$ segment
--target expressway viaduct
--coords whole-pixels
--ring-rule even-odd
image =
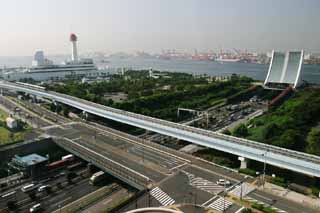
[[[1,81],[0,88],[9,90],[22,92],[49,99],[56,102],[65,104],[92,114],[116,121],[152,131],[200,145],[236,155],[240,157],[244,161],[250,159],[293,171],[315,177],[320,177],[320,157],[304,153],[269,145],[225,135],[218,133],[167,121],[146,116],[112,108],[67,95],[58,93],[27,85]],[[148,185],[150,180],[146,177],[136,174],[132,170],[132,175],[136,177],[134,181],[139,180],[144,186]],[[67,140],[61,140],[60,144],[69,150],[74,152],[72,142]],[[94,155],[89,161],[95,160],[102,164],[106,159],[101,156]],[[78,150],[84,153],[88,156],[92,155],[83,147]],[[123,167],[117,171],[122,171]],[[115,163],[111,166],[117,166]]]

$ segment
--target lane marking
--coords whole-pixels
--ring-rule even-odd
[[[211,198],[207,201],[202,204],[201,206],[205,206],[206,204],[210,202],[218,196],[216,194],[215,196]]]
[[[71,197],[73,196],[70,196],[66,198],[65,199],[58,202],[50,206],[59,206],[60,204],[65,202],[73,198]]]
[[[235,212],[235,213],[239,213],[246,207],[241,207],[240,209]]]
[[[174,167],[168,170],[170,170],[170,171],[184,166],[188,164],[187,162],[182,164],[181,164]]]
[[[253,192],[254,195],[261,198],[272,202],[273,200],[264,196],[254,193]]]
[[[104,205],[107,204],[113,200],[112,198],[110,199],[109,199],[103,203]]]

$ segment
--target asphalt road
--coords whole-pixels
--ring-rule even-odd
[[[59,136],[64,136],[74,141],[106,156],[151,178],[165,192],[177,203],[184,202],[195,202],[200,205],[214,197],[221,189],[218,187],[216,191],[214,183],[219,179],[227,177],[233,183],[243,179],[243,176],[231,171],[196,159],[192,157],[187,157],[195,166],[186,165],[181,167],[182,172],[178,172],[174,174],[170,174],[172,168],[183,163],[176,158],[162,153],[156,150],[146,148],[140,145],[135,144],[125,139],[117,137],[110,133],[78,124],[64,126],[61,128],[56,127],[47,130],[48,134]],[[257,190],[248,195],[257,200],[274,206],[287,212],[307,212],[316,212],[295,203]],[[131,207],[141,207],[148,206],[150,202],[152,206],[161,205],[158,199],[154,198],[148,193],[136,202],[132,203]],[[204,182],[203,186],[195,184],[193,185],[190,184],[190,178],[184,171],[195,176],[193,178],[201,178],[199,182]],[[74,198],[67,193],[56,202],[52,201],[53,203],[62,202],[70,202],[66,200]],[[204,190],[208,184],[212,186],[214,190]],[[228,212],[238,208],[235,204],[228,211]],[[79,194],[83,194],[80,189]]]
[[[38,180],[39,181],[30,181],[23,184],[10,189],[2,193],[2,195],[6,194],[13,191],[16,191],[15,195],[7,198],[0,198],[0,209],[5,209],[7,206],[7,201],[12,200],[16,200],[19,206],[23,206],[22,208],[36,202],[36,200],[47,198],[58,195],[61,196],[60,194],[64,192],[63,191],[68,189],[71,185],[69,184],[68,184],[65,176],[59,175],[63,170],[61,170],[54,173],[53,173],[49,176],[43,176],[43,178]],[[29,184],[33,183],[37,186],[35,190],[31,193],[25,193],[21,191],[21,187]],[[81,181],[88,183],[88,181],[89,177],[87,176],[78,175],[78,177],[73,180],[74,184],[73,183],[72,186],[76,187]],[[50,185],[52,188],[52,193],[48,193],[44,191],[43,192],[39,192],[38,193],[37,188],[43,185]],[[75,171],[79,174],[85,172],[85,169],[82,168]],[[61,188],[57,187],[57,183],[61,183]],[[36,196],[30,196],[30,194],[34,194]]]
[[[25,205],[22,208],[18,209],[22,212],[28,212],[28,211],[31,207],[37,203],[41,203],[41,205],[43,208],[43,212],[52,212],[57,209],[63,206],[84,196],[98,189],[100,187],[90,185],[89,183],[89,179],[87,178],[80,180],[80,181],[70,185],[64,186],[59,193],[54,193],[47,196],[41,197],[39,200],[31,202]]]
[[[272,207],[273,206],[281,210],[283,210],[289,213],[314,213],[319,212],[319,211],[312,209],[309,208],[296,203],[280,197],[258,190],[256,190],[248,195],[248,196],[264,203],[267,204]]]
[[[52,125],[51,123],[43,119],[42,119],[36,115],[33,114],[28,110],[22,107],[16,103],[10,100],[6,97],[0,95],[0,104],[10,111],[10,112],[19,117],[23,120],[27,121],[28,120],[30,124],[34,125],[32,126],[43,127]],[[18,112],[14,109],[19,108]]]

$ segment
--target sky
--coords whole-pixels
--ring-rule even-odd
[[[320,0],[168,0],[0,0],[1,9],[0,16],[0,56],[20,56],[33,55],[36,50],[43,50],[47,55],[60,54],[66,54],[70,52],[69,36],[72,31],[78,35],[79,52],[91,52],[100,51],[108,53],[121,51],[130,52],[141,50],[152,52],[159,52],[163,49],[192,50],[196,48],[200,50],[236,48],[256,51],[285,50],[304,49],[310,52],[320,52]]]

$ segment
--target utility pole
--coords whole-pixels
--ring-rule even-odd
[[[243,184],[242,185],[243,181],[241,181],[240,186],[240,199],[242,202],[242,192],[243,194],[242,190],[242,186]]]
[[[266,168],[266,156],[268,151],[267,151],[263,154],[262,155],[264,156],[264,160],[263,175],[263,189],[265,186],[265,182]]]
[[[223,200],[223,212],[225,212],[225,202],[226,188],[226,179],[224,182],[224,187]]]

